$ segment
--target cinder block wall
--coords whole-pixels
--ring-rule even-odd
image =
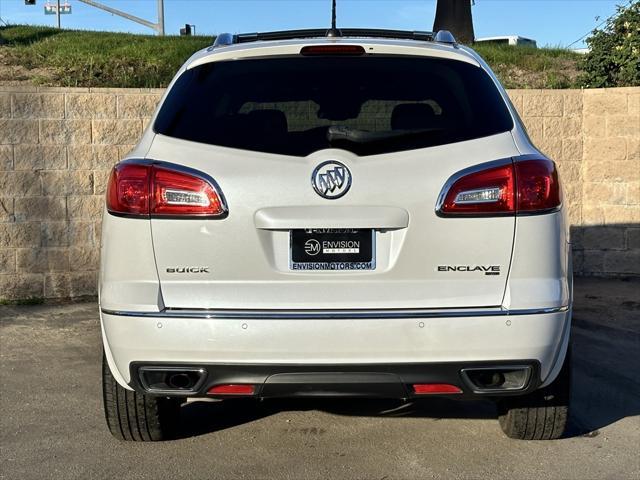
[[[163,90],[12,87],[0,87],[0,301],[34,298],[64,298],[96,295],[101,215],[105,185],[111,166],[131,148],[146,126]],[[559,164],[571,220],[576,274],[605,276],[640,275],[640,87],[596,90],[515,90],[509,92],[536,145]]]
[[[103,194],[111,167],[130,150],[142,133],[162,94],[163,90],[0,87],[0,300],[12,300],[28,298],[64,298],[96,295]]]
[[[640,87],[582,90],[513,90],[509,92],[513,102],[525,122],[529,134],[538,148],[557,162],[561,177],[565,201],[568,206],[574,252],[574,269],[577,274],[601,276],[640,276]]]

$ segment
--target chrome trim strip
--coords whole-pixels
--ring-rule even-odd
[[[482,309],[398,309],[376,310],[265,310],[177,309],[167,309],[157,312],[118,311],[106,309],[101,309],[102,313],[110,315],[130,317],[179,318],[232,319],[339,319],[397,319],[430,318],[483,317],[546,314],[568,311],[568,306],[557,307],[530,309],[509,310],[498,307]]]

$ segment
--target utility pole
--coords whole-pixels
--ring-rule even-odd
[[[164,17],[164,0],[157,0],[157,13],[158,19],[157,24],[144,19],[105,5],[93,0],[77,0],[79,1],[93,7],[106,11],[110,13],[124,18],[152,29],[157,32],[159,36],[164,36],[165,32]]]
[[[61,25],[60,0],[57,0],[57,7],[56,11],[57,27],[59,29],[61,29]]]
[[[164,36],[165,34],[164,9],[164,0],[158,0],[157,6],[158,24],[157,22],[158,28],[158,33],[160,36]]]

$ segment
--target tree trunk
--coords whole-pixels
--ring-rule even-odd
[[[434,33],[440,30],[449,30],[456,38],[458,42],[468,44],[474,42],[474,33],[471,8],[471,0],[437,0],[437,6],[435,19],[433,29]]]

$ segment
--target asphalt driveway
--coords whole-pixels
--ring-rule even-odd
[[[100,376],[101,352],[97,306],[91,303],[56,306],[0,307],[0,478],[12,479],[49,478],[157,478],[314,478],[419,479],[449,477],[458,478],[487,478],[640,479],[640,281],[581,279],[576,282],[573,336],[574,348],[574,392],[571,428],[567,438],[549,443],[507,440],[499,429],[493,404],[484,402],[466,403],[435,399],[406,405],[395,401],[238,401],[226,403],[197,402],[183,406],[181,439],[160,444],[121,443],[110,436],[104,421],[101,403]]]

